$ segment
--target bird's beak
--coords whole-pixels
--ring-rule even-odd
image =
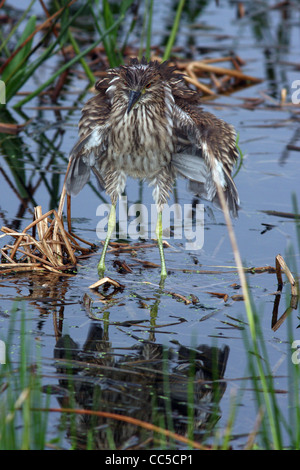
[[[129,100],[127,109],[127,113],[131,112],[130,111],[139,99],[141,95],[141,93],[142,92],[138,91],[131,90],[129,96]]]

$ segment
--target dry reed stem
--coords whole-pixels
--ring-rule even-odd
[[[57,226],[59,227],[61,235],[62,236],[69,254],[71,260],[75,265],[76,263],[76,258],[72,249],[70,245],[69,241],[67,237],[64,229],[63,224],[58,216],[58,215],[55,210],[54,213],[56,218]]]
[[[66,192],[64,184],[59,206],[58,211],[51,210],[42,215],[42,207],[38,206],[34,208],[34,221],[32,222],[20,232],[15,231],[7,227],[2,227],[1,231],[5,234],[0,237],[8,236],[12,236],[15,240],[14,244],[6,244],[0,251],[2,258],[6,260],[6,263],[0,263],[0,273],[6,273],[21,271],[31,271],[50,272],[66,276],[71,276],[65,271],[73,269],[77,263],[76,251],[86,254],[90,254],[94,247],[94,245],[79,239],[90,246],[90,248],[81,247],[75,239],[75,235],[70,235],[64,228],[62,216]],[[17,254],[21,255],[20,258],[16,258]],[[32,228],[32,234],[28,233]],[[23,260],[27,260],[26,264]]]
[[[284,259],[279,253],[275,258],[276,264],[276,273],[278,285],[278,291],[276,297],[278,300],[275,299],[274,309],[273,310],[273,316],[276,311],[276,322],[272,326],[272,331],[277,331],[278,329],[283,323],[291,312],[293,310],[297,309],[299,293],[298,292],[298,286]],[[277,321],[277,315],[279,300],[283,286],[282,271],[285,273],[291,285],[291,298],[289,307],[285,311]]]
[[[279,253],[276,257],[276,272],[278,283],[278,290],[281,290],[283,285],[281,270],[281,268],[286,275],[291,285],[291,292],[292,296],[298,296],[297,286],[294,278],[283,258]]]
[[[245,274],[245,271],[243,267],[241,258],[232,224],[229,210],[222,187],[221,186],[219,179],[215,181],[217,189],[217,192],[221,206],[224,216],[227,229],[233,252],[242,289],[243,297],[243,302],[244,300],[247,315],[251,315],[252,310],[251,303],[249,295],[247,282]],[[254,322],[250,321],[251,328],[253,328],[253,323]],[[214,174],[217,175],[217,171],[214,171]],[[214,161],[212,165],[215,165]],[[253,335],[255,333],[252,331]]]
[[[65,175],[65,180],[63,186],[58,209],[57,214],[57,222],[58,222],[58,220],[62,220],[64,203],[65,202],[66,190],[65,181],[66,181],[66,177]],[[53,233],[53,240],[57,240],[58,238],[57,231],[58,233],[58,223],[55,225]],[[52,249],[56,249],[58,253],[61,253],[61,247],[59,247],[58,245]],[[69,170],[70,165],[70,161],[69,161],[66,173],[66,176]]]
[[[190,62],[188,67],[192,69],[195,72],[211,72],[217,75],[221,75],[228,76],[244,81],[249,81],[255,83],[261,82],[261,79],[245,74],[235,69],[230,69],[223,67],[214,66],[203,61],[193,61],[195,62]]]
[[[239,67],[245,63],[239,57],[233,56],[227,56],[227,57],[204,59],[200,61],[194,61],[184,62],[178,61],[170,62],[170,65],[175,65],[179,72],[182,73],[184,78],[187,82],[192,84],[206,95],[215,96],[216,94],[211,88],[210,86],[206,85],[199,81],[199,77],[206,76],[210,77],[212,85],[218,90],[222,89],[225,83],[233,79],[237,82],[260,83],[262,80],[256,77],[245,74],[241,71],[241,67]],[[230,62],[234,68],[228,68],[212,65],[214,63],[219,63],[222,62]],[[153,55],[150,60],[163,61],[159,56]],[[216,77],[223,77],[219,79]]]
[[[215,95],[215,93],[207,86],[200,82],[199,81],[196,75],[192,71],[187,69],[187,75],[184,75],[184,79],[189,83],[194,85],[195,87],[199,89],[206,94],[211,95]]]
[[[284,322],[292,311],[293,309],[293,307],[289,306],[282,315],[276,322],[272,327],[272,329],[274,332],[278,330],[279,328]]]
[[[255,421],[253,430],[250,433],[247,439],[247,441],[244,447],[244,450],[252,450],[255,444],[257,436],[260,431],[262,420],[264,415],[264,411],[261,405],[257,414]]]
[[[203,450],[211,450],[211,447],[202,444],[196,441],[194,441],[186,437],[148,422],[140,420],[136,418],[129,416],[110,412],[93,410],[82,409],[66,408],[33,408],[33,410],[37,410],[51,412],[55,412],[73,414],[96,416],[126,422],[136,426],[141,427],[150,431],[158,433],[175,440],[183,443],[187,445],[196,449]]]

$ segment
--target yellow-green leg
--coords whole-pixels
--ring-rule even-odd
[[[162,211],[159,211],[158,213],[156,229],[156,233],[159,251],[160,255],[161,263],[161,278],[162,280],[166,279],[167,275],[165,260],[162,239]]]
[[[115,228],[116,224],[116,204],[112,204],[109,216],[108,222],[108,226],[107,235],[104,244],[100,260],[98,266],[98,272],[99,278],[103,278],[104,277],[105,267],[105,257],[108,245],[112,234]]]

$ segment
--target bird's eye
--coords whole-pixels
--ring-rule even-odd
[[[149,83],[145,86],[145,89],[149,89],[151,87],[152,83],[151,82]]]

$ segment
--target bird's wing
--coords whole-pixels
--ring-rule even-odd
[[[89,181],[91,169],[96,176],[102,190],[104,187],[104,182],[100,172],[100,161],[106,150],[108,130],[109,130],[108,122],[108,118],[110,110],[110,105],[103,93],[99,93],[89,100],[82,109],[82,115],[79,124],[79,139],[70,152],[69,166],[66,178],[66,186],[68,194],[77,195],[83,187]]]
[[[210,113],[203,111],[200,107],[192,105],[179,101],[175,106],[174,113],[174,117],[175,133],[177,137],[177,151],[172,157],[172,162],[178,172],[190,181],[190,189],[204,198],[218,203],[217,190],[217,184],[219,183],[223,189],[230,210],[233,216],[237,216],[239,205],[239,199],[236,187],[231,175],[232,168],[239,156],[236,146],[236,135],[233,127]]]

